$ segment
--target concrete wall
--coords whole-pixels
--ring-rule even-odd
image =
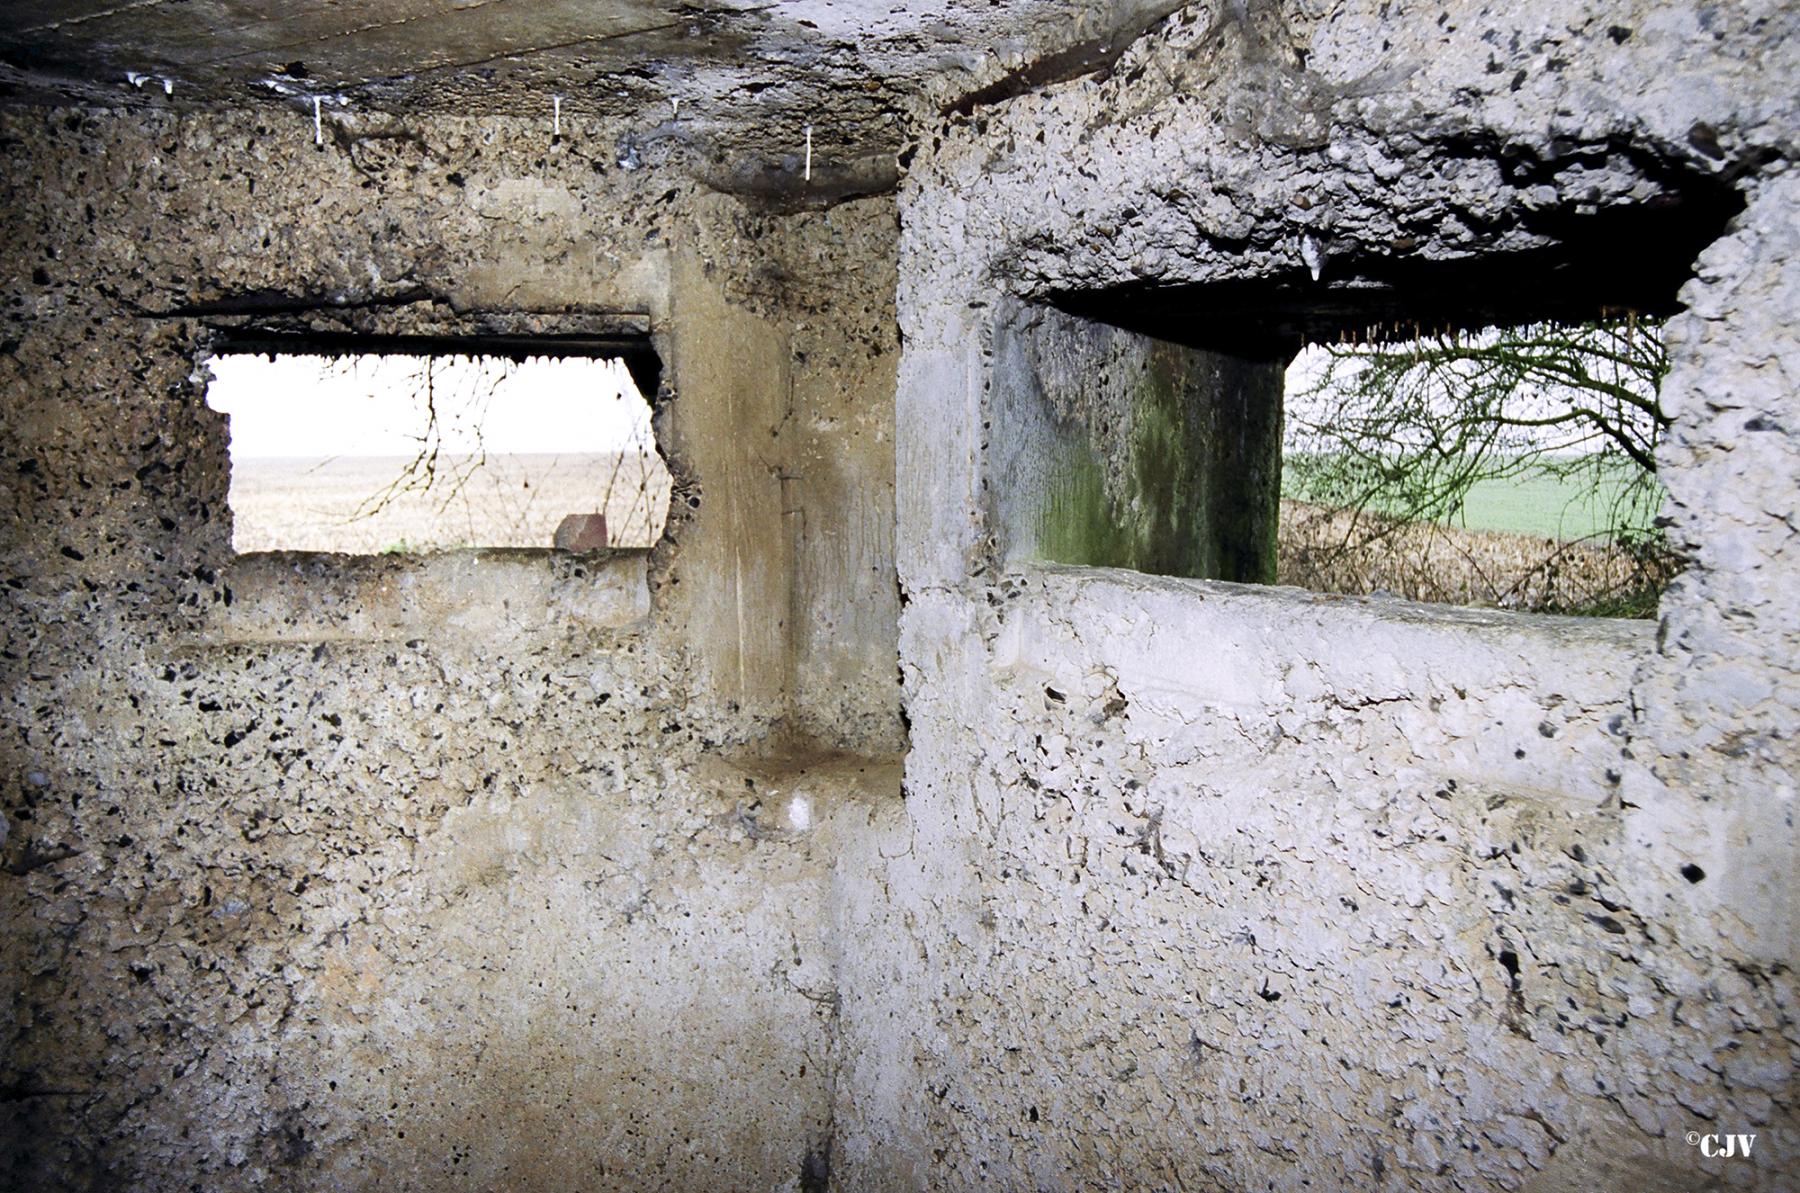
[[[1097,78],[948,121],[930,137],[904,188],[899,316],[905,336],[898,403],[901,652],[912,731],[905,826],[871,854],[875,871],[839,914],[849,939],[838,1119],[845,1187],[1166,1188],[1792,1188],[1796,1162],[1795,773],[1800,346],[1786,316],[1800,279],[1794,175],[1794,19],[1776,6],[1250,4],[1192,5]],[[1678,417],[1662,457],[1673,533],[1694,558],[1654,626],[1503,616],[1032,564],[1008,556],[997,507],[1016,364],[1001,335],[1007,305],[1118,287],[1270,280],[1308,286],[1307,238],[1325,251],[1325,288],[1405,265],[1551,249],[1610,212],[1693,202],[1723,185],[1747,204],[1684,289],[1665,398]],[[1756,1133],[1752,1159],[1704,1159],[1687,1133]]]
[[[21,110],[0,121],[3,307],[0,313],[0,539],[5,543],[0,973],[0,1181],[12,1188],[562,1188],[578,1172],[585,1187],[790,1188],[828,1149],[833,1081],[833,961],[825,939],[831,799],[796,811],[771,777],[808,770],[755,763],[769,737],[882,753],[899,739],[891,548],[894,211],[883,199],[783,219],[759,216],[664,169],[618,169],[610,129],[572,126],[556,147],[535,127],[501,121],[345,122],[316,150],[308,123],[279,114],[159,117]],[[667,366],[657,425],[678,482],[668,538],[653,553],[585,559],[508,551],[382,561],[298,556],[234,559],[229,547],[227,425],[205,407],[196,370],[212,317],[164,318],[182,306],[246,302],[269,317],[326,329],[424,331],[482,321],[520,331],[642,314]],[[833,787],[882,794],[878,770]]]
[[[322,150],[299,118],[24,111],[0,117],[0,476],[7,600],[0,660],[0,973],[0,1175],[17,1188],[1287,1188],[1790,1188],[1795,1155],[1795,772],[1800,351],[1793,17],[1776,5],[1397,5],[1195,4],[1106,73],[951,119],[923,142],[902,195],[778,218],[700,189],[671,167],[620,168],[613,129],[476,120],[342,119]],[[1653,624],[1572,623],[1041,563],[1009,531],[1006,462],[1032,443],[1008,321],[1022,308],[1120,287],[1307,280],[1310,237],[1333,287],[1385,267],[1527,252],[1578,239],[1590,215],[1662,205],[1706,214],[1724,193],[1745,206],[1701,260],[1671,337],[1668,517],[1694,562]],[[196,364],[223,301],[319,329],[423,331],[494,319],[517,331],[642,316],[667,365],[657,427],[677,483],[668,539],[649,555],[456,554],[426,561],[230,555],[225,423],[204,408]],[[1687,1132],[1757,1134],[1751,1160],[1703,1159]]]

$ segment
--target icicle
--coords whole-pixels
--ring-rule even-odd
[[[172,96],[175,81],[171,77],[134,71],[126,71],[126,81],[136,89],[141,90],[146,83],[155,83],[160,85],[164,91],[165,95]]]
[[[1320,280],[1325,259],[1325,253],[1321,244],[1312,234],[1308,233],[1302,236],[1300,247],[1302,260],[1310,270],[1312,279],[1316,282]]]
[[[804,180],[810,182],[812,170],[812,158],[813,152],[812,145],[813,127],[809,123],[805,128],[805,153]]]

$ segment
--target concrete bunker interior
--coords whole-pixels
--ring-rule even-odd
[[[447,7],[388,0],[361,14],[246,4],[214,22],[176,6],[55,2],[0,15],[0,260],[0,516],[6,524],[0,887],[5,917],[0,1171],[14,1188],[355,1189],[1794,1188],[1796,1165],[1796,483],[1800,462],[1795,19],[1779,6],[1226,4],[796,5],[701,10],[651,3]],[[1165,423],[1255,445],[1270,373],[1241,354],[1334,278],[1407,278],[1450,309],[1506,302],[1519,261],[1568,253],[1555,302],[1657,306],[1670,316],[1664,520],[1690,563],[1649,622],[1591,622],[1332,597],[1244,583],[1264,567],[1241,515],[1209,515],[1181,567],[1235,580],[1156,576],[1156,535],[1109,558],[1042,559],[1042,534],[1087,528],[1032,504],[1033,478],[1071,467],[1052,412],[1147,392]],[[240,557],[231,550],[226,439],[195,366],[224,337],[627,337],[656,351],[656,437],[674,478],[669,529],[649,552]],[[1206,466],[1140,472],[1168,525],[1195,518],[1195,495],[1257,491]]]

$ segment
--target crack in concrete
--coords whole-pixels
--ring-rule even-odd
[[[162,6],[174,0],[135,0],[133,2],[79,16],[66,18],[16,30],[16,36],[40,32],[51,32],[139,10]]]

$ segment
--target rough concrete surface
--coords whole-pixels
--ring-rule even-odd
[[[713,185],[766,202],[812,204],[893,188],[901,155],[919,116],[979,96],[1001,96],[1105,66],[1140,32],[1178,6],[1176,0],[1033,0],[1005,5],[966,5],[944,0],[777,0],[773,3],[694,3],[672,0],[369,0],[354,4],[295,4],[287,0],[26,0],[0,12],[0,97],[168,109],[256,107],[270,123],[308,127],[317,110],[332,125],[367,114],[509,115],[549,137],[561,122],[602,121],[609,125],[607,152],[630,167],[675,157]]]
[[[864,528],[891,523],[892,263],[892,205],[879,199],[791,219],[756,217],[674,175],[622,171],[499,121],[432,121],[323,150],[256,117],[24,110],[3,120],[4,316],[5,765],[3,1182],[14,1188],[553,1188],[580,1171],[584,1187],[789,1187],[830,1138],[833,984],[823,936],[830,867],[806,833],[776,838],[744,831],[745,788],[703,780],[697,760],[811,725],[827,743],[888,752],[899,734],[890,541]],[[511,551],[388,559],[231,555],[225,419],[205,408],[198,366],[212,322],[157,312],[236,301],[320,328],[420,332],[477,318],[522,329],[642,311],[666,365],[659,431],[677,475],[675,513],[656,551],[599,558]],[[861,625],[827,649],[801,626]],[[752,428],[739,401],[754,392],[767,417]],[[835,427],[829,460],[818,460],[817,426]],[[838,318],[824,322],[811,295],[830,292]],[[798,503],[858,518],[793,517]]]
[[[55,3],[10,10],[0,140],[0,538],[6,599],[0,630],[0,1181],[15,1189],[1405,1189],[1800,1189],[1795,954],[1800,381],[1797,24],[1792,6],[1235,0],[1164,6],[680,8],[718,42],[595,101],[603,56],[551,45],[569,5],[380,5],[397,23],[360,39],[340,5],[282,9],[275,32],[315,25],[355,93],[313,132],[301,91],[239,107],[229,69],[192,95],[99,91],[121,45],[198,55],[178,6]],[[1096,499],[1126,497],[1141,415],[1111,379],[1081,388],[1079,361],[1153,359],[1146,333],[1219,352],[1193,311],[1273,310],[1283,322],[1247,358],[1358,312],[1455,320],[1469,265],[1516,298],[1623,302],[1682,276],[1661,468],[1671,535],[1693,561],[1650,625],[1468,611],[1049,562],[1029,527],[1067,494],[1042,453],[1075,443]],[[662,362],[654,428],[674,481],[667,530],[649,552],[492,551],[395,558],[232,554],[226,420],[205,407],[203,361],[233,335],[646,338]],[[819,104],[838,103],[836,180],[796,199],[797,133]],[[435,62],[437,18],[515,54],[490,78]],[[1755,1134],[1750,1158],[1704,1157],[1688,1134]],[[572,85],[561,139],[547,136],[538,84]],[[716,139],[664,136],[677,96]],[[256,27],[272,7],[204,5]]]
[[[1111,72],[943,124],[902,190],[899,540],[908,718],[907,830],[849,917],[869,959],[846,995],[842,1049],[858,1066],[838,1087],[846,1187],[1102,1188],[1119,1178],[1141,1188],[1795,1188],[1800,1167],[1796,1090],[1794,653],[1796,340],[1786,315],[1795,283],[1794,98],[1795,14],[1781,6],[1191,5]],[[1674,533],[1694,556],[1654,631],[1045,568],[1009,559],[1005,461],[1018,369],[1004,336],[1009,303],[1172,286],[1311,285],[1307,237],[1324,257],[1317,302],[1341,305],[1397,268],[1557,248],[1618,212],[1672,205],[1712,211],[1722,188],[1743,205],[1683,291],[1667,392],[1678,421],[1662,456]],[[1757,1133],[1752,1159],[1703,1158],[1687,1132]]]

